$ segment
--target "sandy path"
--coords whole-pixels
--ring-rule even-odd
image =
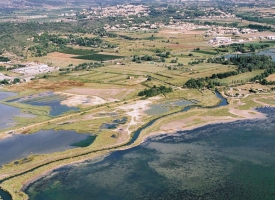
[[[142,115],[147,115],[143,113],[147,108],[148,110],[148,105],[152,103],[150,100],[141,100],[134,103],[135,104],[125,105],[118,107],[120,109],[126,111],[126,114],[131,117],[131,119],[130,123],[128,123],[126,130],[129,133],[127,134],[131,134],[130,128],[131,126],[135,126],[141,123],[142,123]]]
[[[184,130],[188,127],[197,127],[196,122],[200,120],[200,124],[204,124],[204,125],[209,123],[226,122],[234,120],[234,118],[230,117],[222,117],[204,116],[195,116],[193,117],[192,117],[180,120],[176,120],[165,124],[160,127],[161,132],[162,131],[169,132],[174,132],[182,130]]]

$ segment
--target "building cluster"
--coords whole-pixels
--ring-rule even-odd
[[[249,42],[255,40],[275,40],[275,36],[265,36],[267,37],[262,36],[256,37],[257,36],[254,36],[250,37],[246,39],[234,39],[234,40],[230,37],[215,37],[208,41],[208,44],[210,44],[214,46],[224,45],[228,44],[237,43],[242,43]]]
[[[84,17],[88,19],[91,18],[95,18],[114,17],[127,17],[133,15],[140,17],[143,16],[148,16],[149,11],[149,7],[144,5],[117,5],[117,6],[97,7],[96,7],[89,9],[85,9],[77,15],[82,16],[80,15],[86,16]]]
[[[205,14],[205,16],[203,16],[197,17],[200,19],[221,19],[236,18],[236,15],[231,13],[227,13],[219,9],[217,9],[213,7],[211,8],[207,8],[204,10]]]
[[[258,32],[258,30],[246,28],[235,28],[219,26],[214,26],[216,27],[213,27],[207,31],[205,32],[205,36],[215,36],[215,37],[227,35],[238,35],[254,33]]]
[[[32,62],[30,63],[21,64],[22,66],[22,67],[14,69],[11,71],[18,74],[18,77],[10,76],[4,73],[0,73],[0,81],[6,80],[10,83],[12,83],[15,78],[19,78],[20,80],[20,82],[26,82],[32,79],[33,77],[34,79],[36,75],[53,72],[54,71],[59,70],[59,68],[55,67],[51,67],[45,64],[44,64]],[[9,63],[10,65],[13,63]]]
[[[119,24],[113,25],[105,24],[104,29],[107,30],[114,30],[112,31],[121,30],[125,30],[136,31],[143,30],[143,31],[161,28],[177,30],[178,31],[182,30],[183,32],[185,31],[199,29],[210,29],[211,27],[207,25],[197,25],[193,23],[183,22],[171,19],[168,25],[160,22],[151,23],[148,21],[143,22],[138,24],[139,23],[133,23],[130,18],[129,21],[128,21],[123,24]]]
[[[25,76],[32,76],[44,73],[46,73],[54,71],[56,69],[53,67],[49,67],[48,65],[44,64],[37,64],[35,65],[28,65],[25,67],[20,68],[16,69],[15,69],[12,71],[19,74],[23,74]]]
[[[259,39],[261,40],[266,39],[271,40],[275,39],[271,36],[265,37],[259,36],[261,37],[251,36],[247,37],[246,39],[242,38],[232,40],[231,37],[232,36],[243,36],[247,34],[251,34],[259,32],[258,31],[258,30],[246,28],[234,28],[229,27],[215,26],[206,31],[204,35],[206,37],[211,37],[213,38],[209,40],[208,43],[214,46],[223,44],[242,43],[251,41]]]
[[[121,24],[112,25],[112,26],[108,24],[105,24],[104,29],[107,30],[114,30],[112,31],[119,30],[128,30],[132,31],[143,30],[155,29],[160,28],[162,24],[156,23],[151,23],[148,21],[139,24],[135,23],[133,23],[130,18],[129,21],[127,23]]]

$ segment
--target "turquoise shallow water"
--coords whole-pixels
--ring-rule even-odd
[[[234,199],[275,199],[275,115],[275,108],[261,108],[262,112],[267,114],[268,118],[263,120],[241,121],[225,124],[210,125],[190,131],[178,132],[172,135],[162,135],[148,139],[145,143],[131,149],[115,152],[98,162],[90,161],[57,169],[50,174],[30,185],[25,192],[29,195],[31,200],[53,199],[57,200],[74,199],[93,199],[102,200],[110,199],[114,200],[131,199]]]

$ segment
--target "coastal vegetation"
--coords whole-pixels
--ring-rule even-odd
[[[166,95],[164,94],[172,92],[172,88],[170,87],[160,86],[158,87],[154,85],[152,88],[148,89],[146,89],[138,93],[138,96],[144,96],[149,97],[156,96],[160,94]]]

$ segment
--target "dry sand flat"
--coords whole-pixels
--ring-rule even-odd
[[[127,130],[128,134],[131,134],[131,129],[130,131],[131,126],[135,127],[137,125],[142,124],[142,116],[143,116],[147,115],[143,112],[148,109],[148,105],[152,103],[150,100],[141,100],[139,101],[138,101],[133,104],[125,105],[119,107],[117,108],[125,111],[127,115],[131,117],[131,121],[127,124],[127,126],[125,130],[126,132]]]
[[[271,74],[273,75],[268,76],[267,80],[270,81],[275,81],[275,74]]]
[[[81,105],[84,106],[90,106],[103,104],[107,102],[112,102],[116,101],[115,99],[107,101],[101,98],[96,96],[80,95],[73,94],[69,93],[60,92],[56,92],[56,94],[59,94],[67,96],[67,99],[61,102],[61,104],[66,105],[70,107],[73,107]]]
[[[160,127],[160,131],[170,132],[168,133],[184,130],[197,127],[199,125],[195,125],[195,122],[200,121],[200,124],[207,125],[205,124],[215,123],[219,123],[232,121],[237,120],[231,117],[222,117],[204,116],[195,116],[186,119],[178,120],[173,121],[165,124]]]
[[[84,62],[91,62],[87,60],[76,59],[71,57],[77,56],[79,55],[68,54],[56,52],[52,52],[54,53],[50,53],[45,56],[41,57],[36,57],[30,58],[27,60],[32,61],[38,61],[44,63],[51,63],[55,66],[64,67],[66,67],[71,64],[76,65],[78,65]]]
[[[165,132],[166,133],[174,133],[178,131],[189,130],[207,125],[211,124],[224,123],[232,122],[237,120],[254,119],[264,119],[266,116],[263,114],[254,110],[240,110],[232,108],[231,110],[230,108],[230,113],[234,114],[239,116],[241,118],[235,118],[228,116],[219,117],[211,116],[196,116],[185,119],[172,121],[161,126],[157,132],[151,134],[155,135],[158,134]]]

